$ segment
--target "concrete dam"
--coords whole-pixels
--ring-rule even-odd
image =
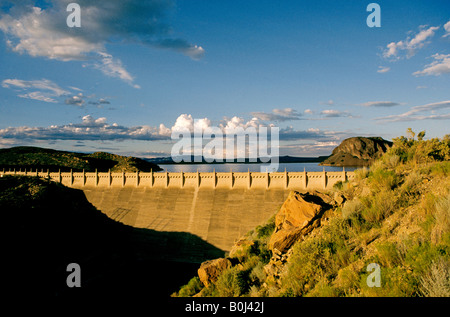
[[[239,238],[255,227],[264,223],[279,210],[290,191],[323,190],[331,189],[336,182],[354,179],[354,173],[345,171],[337,172],[274,172],[270,173],[250,172],[175,173],[171,172],[70,172],[18,171],[0,171],[1,175],[20,175],[37,176],[61,183],[66,186],[82,190],[90,203],[110,218],[130,226],[155,230],[161,232],[184,232],[189,233],[224,251],[228,251]],[[196,255],[193,249],[191,261],[195,262],[206,256],[200,254]],[[189,248],[189,240],[180,244],[180,248]],[[164,247],[164,241],[158,241],[161,247]]]

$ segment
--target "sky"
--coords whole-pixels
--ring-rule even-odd
[[[415,131],[426,131],[426,138],[441,137],[450,132],[450,2],[446,0],[420,1],[378,1],[380,27],[369,27],[367,23],[369,1],[353,0],[284,1],[158,0],[89,1],[85,0],[12,1],[0,0],[0,148],[25,145],[81,152],[107,151],[112,153],[142,157],[170,156],[174,142],[170,134],[180,128],[192,129],[196,121],[204,127],[219,127],[223,131],[232,127],[279,127],[279,155],[308,156],[328,155],[345,138],[356,136],[380,136],[389,140],[404,134],[409,126]],[[74,2],[79,5],[80,27],[69,27],[67,5]]]

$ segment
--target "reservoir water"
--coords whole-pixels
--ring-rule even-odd
[[[268,164],[252,163],[254,164],[244,163],[226,163],[222,164],[158,164],[164,171],[173,172],[198,172],[213,172],[214,169],[217,172],[246,172],[250,169],[250,172],[265,172]],[[291,172],[303,172],[304,170],[308,172],[317,172],[325,170],[330,172],[335,171],[342,171],[343,167],[324,166],[320,166],[319,163],[280,163],[277,171],[282,172],[286,171]],[[345,171],[354,171],[358,167],[345,167]]]

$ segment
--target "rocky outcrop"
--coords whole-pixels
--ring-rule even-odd
[[[332,155],[322,162],[320,165],[333,166],[368,166],[376,159],[386,152],[387,150],[393,143],[389,141],[385,140],[380,137],[353,137],[344,140],[340,145],[333,150]]]
[[[263,283],[262,287],[267,288],[269,283],[281,283],[280,277],[286,266],[293,251],[292,246],[330,217],[334,207],[341,205],[347,199],[340,194],[330,195],[316,191],[311,191],[304,193],[293,191],[292,190],[277,214],[275,216],[275,228],[273,232],[270,236],[265,236],[263,242],[260,240],[254,240],[252,234],[244,236],[235,243],[227,257],[203,262],[198,270],[198,276],[203,285],[207,287],[217,281],[221,273],[231,267],[240,266],[242,268],[250,253],[258,252],[258,244],[263,243],[270,251],[270,260],[263,268],[267,283]],[[205,288],[194,296],[203,296]]]
[[[291,192],[279,211],[276,216],[275,221],[275,230],[270,239],[268,246],[273,253],[275,249],[281,252],[285,252],[302,236],[308,233],[320,224],[320,219],[326,209],[330,209],[332,200],[328,195],[316,193],[301,193],[293,191]]]
[[[225,258],[217,258],[219,259],[210,260],[203,262],[198,270],[198,274],[199,278],[203,285],[207,286],[216,281],[221,272],[232,266],[232,264],[229,259]]]

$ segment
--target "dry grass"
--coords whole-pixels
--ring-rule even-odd
[[[450,261],[441,257],[437,261],[433,261],[430,267],[429,271],[425,276],[421,278],[421,291],[424,296],[429,297],[450,297]]]

